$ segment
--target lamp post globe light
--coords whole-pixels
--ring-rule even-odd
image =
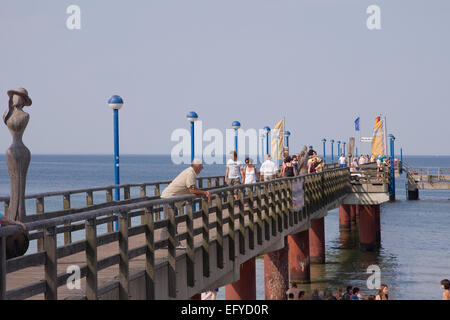
[[[394,135],[390,134],[388,136],[390,143],[390,176],[391,182],[389,187],[390,201],[395,201],[395,169],[394,150],[394,145],[395,139]]]
[[[195,147],[194,140],[195,142],[194,131],[194,123],[198,120],[198,116],[196,112],[192,111],[187,114],[187,118],[190,123],[191,135],[191,163],[193,162],[195,155]]]
[[[270,127],[267,126],[265,127],[264,128],[266,135],[266,154],[269,154],[269,134],[271,130]]]
[[[322,138],[323,148],[323,162],[326,163],[326,141],[328,141],[324,138],[323,140]]]
[[[289,147],[289,138],[291,134],[290,131],[285,131],[286,143],[286,147],[290,148]]]
[[[232,123],[232,127],[235,131],[235,148],[236,154],[238,151],[238,130],[240,129],[241,125],[239,121],[233,121]]]
[[[120,165],[119,142],[119,111],[123,105],[123,100],[119,95],[114,95],[108,100],[108,104],[111,109],[113,109],[114,127],[114,163],[115,181],[115,185],[120,185]],[[114,201],[120,201],[120,189],[116,187],[114,194]],[[118,229],[118,223],[116,220],[114,223],[114,227],[117,232]]]
[[[334,163],[334,144],[335,140],[333,139],[330,140],[331,146],[331,163]]]

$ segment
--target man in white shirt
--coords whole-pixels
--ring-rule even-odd
[[[275,178],[277,172],[277,168],[278,169],[276,165],[272,160],[271,162],[271,157],[268,153],[268,155],[266,155],[266,159],[260,168],[260,173],[263,177],[263,181],[267,181]]]
[[[341,168],[345,168],[346,166],[346,159],[344,155],[345,154],[341,154],[341,156],[338,161]]]
[[[230,151],[230,158],[227,162],[227,167],[225,175],[225,183],[231,186],[233,186],[241,183],[242,177],[242,165],[243,165],[241,161],[237,160],[237,153],[236,151],[232,151],[231,153]]]

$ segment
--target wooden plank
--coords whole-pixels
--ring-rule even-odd
[[[233,193],[229,193],[228,196],[228,203],[229,209],[228,207],[229,219],[228,226],[229,252],[229,260],[231,261],[235,261],[235,236],[234,215],[234,197]]]
[[[71,207],[71,198],[70,194],[64,194],[63,197],[63,209],[66,210],[70,209]],[[67,245],[71,243],[72,241],[72,233],[69,231],[64,233],[64,244]],[[69,223],[66,223],[65,226],[69,226],[71,225],[70,221]]]
[[[195,283],[195,265],[194,242],[194,229],[193,202],[189,200],[186,205],[186,214],[187,218],[186,223],[187,235],[186,246],[187,260],[186,258],[187,285],[190,287],[194,287]]]
[[[252,250],[254,249],[255,240],[254,225],[254,214],[255,216],[254,204],[253,187],[250,187],[246,190],[248,190],[249,200],[248,199],[249,211],[248,227],[249,237],[249,249]]]
[[[45,280],[46,284],[45,297],[46,300],[57,300],[57,259],[56,250],[57,246],[56,231],[56,227],[52,227],[48,228],[44,231],[44,248],[46,256],[45,269]]]
[[[164,206],[164,211],[167,218],[168,224],[167,228],[168,238],[168,294],[170,298],[176,298],[176,231],[177,229],[173,204]]]
[[[154,222],[153,207],[148,207],[145,211],[145,221],[146,229],[145,233],[146,239],[146,269],[145,273],[146,283],[146,296],[147,300],[155,300],[155,259],[154,236]]]
[[[239,231],[238,236],[239,240],[239,253],[243,255],[245,254],[245,212],[244,201],[244,197],[242,189],[241,188],[238,192],[239,204]]]
[[[223,241],[223,211],[221,195],[219,194],[216,198],[216,220],[217,224],[216,231],[216,256],[217,268],[222,269],[223,269],[224,265]]]
[[[264,215],[264,230],[265,240],[268,241],[270,240],[270,228],[271,222],[270,224],[271,217],[270,219],[269,199],[269,193],[268,189],[267,184],[263,184],[263,205]]]
[[[120,258],[119,263],[119,300],[129,300],[129,268],[128,245],[128,216],[127,212],[121,212],[118,214],[119,226],[119,254]]]
[[[208,277],[210,276],[209,253],[209,203],[206,199],[202,199],[202,247],[203,269],[203,275],[204,277]]]
[[[44,213],[44,198],[37,198],[36,201],[36,214],[38,214],[39,215]],[[37,244],[37,248],[38,252],[42,252],[44,250],[44,246],[43,239],[38,239]],[[38,231],[43,231],[42,229]]]
[[[111,203],[113,200],[113,192],[112,188],[108,188],[106,191],[106,201],[107,203]],[[108,233],[110,233],[114,231],[114,223],[113,221],[109,223],[108,223],[107,227]],[[111,216],[113,216],[112,212],[110,215]]]
[[[87,264],[86,285],[86,296],[88,300],[98,300],[98,282],[97,259],[97,228],[96,219],[94,218],[86,221],[85,233],[86,237],[86,260]]]
[[[146,196],[146,187],[147,186],[144,185],[140,186],[140,196],[141,198],[145,198]],[[141,217],[141,224],[144,225],[146,224],[146,217],[144,213]],[[145,211],[145,207],[143,210]]]

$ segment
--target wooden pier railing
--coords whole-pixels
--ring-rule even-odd
[[[210,246],[213,241],[215,248],[215,262],[220,269],[225,259],[234,261],[248,249],[260,245],[274,237],[280,237],[322,208],[351,192],[350,173],[348,168],[344,168],[247,185],[224,187],[219,183],[213,183],[220,188],[210,189],[213,199],[211,203],[190,195],[171,199],[143,198],[120,202],[111,202],[97,206],[93,205],[90,194],[95,191],[106,191],[107,198],[115,187],[79,191],[87,194],[87,207],[38,214],[38,218],[30,218],[26,224],[32,241],[42,239],[43,250],[6,261],[6,237],[16,232],[19,227],[11,226],[0,228],[0,299],[27,299],[42,295],[46,299],[68,298],[71,293],[63,290],[70,275],[66,273],[61,262],[71,257],[80,264],[81,277],[86,282],[85,298],[94,300],[118,288],[120,299],[128,299],[130,295],[130,282],[133,278],[130,268],[131,261],[137,257],[145,257],[143,266],[146,282],[146,299],[155,299],[155,267],[160,264],[168,264],[167,285],[169,298],[177,298],[177,285],[193,287],[198,273],[194,271],[201,267],[201,275],[207,278],[210,274]],[[186,242],[186,283],[177,284],[176,269],[176,244],[180,241]],[[305,205],[301,212],[294,212],[292,200],[292,182],[303,181]],[[84,229],[84,239],[58,246],[57,235]],[[100,272],[114,266],[118,268],[118,280],[100,281]],[[119,231],[109,230],[103,234],[98,234],[98,227],[118,220]],[[28,196],[40,200],[50,195],[65,196],[66,192]],[[25,285],[20,281],[14,285],[7,285],[14,277],[20,280],[22,276],[31,283]],[[141,223],[136,226],[129,226],[129,218],[141,217]],[[202,258],[199,262],[193,257],[197,247],[201,248]],[[136,236],[143,241],[132,244],[130,239]],[[214,180],[222,177],[212,177],[207,183],[210,188]],[[42,274],[44,279],[33,277],[34,274]],[[163,183],[152,183],[145,186]],[[236,200],[235,191],[239,194]],[[196,207],[196,202],[202,205]],[[128,185],[120,188],[132,187]]]

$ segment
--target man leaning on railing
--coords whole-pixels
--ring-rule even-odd
[[[203,167],[202,160],[198,159],[194,159],[190,167],[182,171],[164,190],[161,195],[161,198],[166,199],[175,197],[184,196],[189,194],[196,195],[206,198],[210,201],[211,200],[211,196],[209,192],[196,188],[196,179],[198,174],[202,171]],[[178,208],[181,208],[184,202],[179,203],[174,203],[168,204],[174,211],[175,216],[179,215],[178,214]],[[185,247],[180,244],[177,239],[176,244],[177,248],[184,249]]]

